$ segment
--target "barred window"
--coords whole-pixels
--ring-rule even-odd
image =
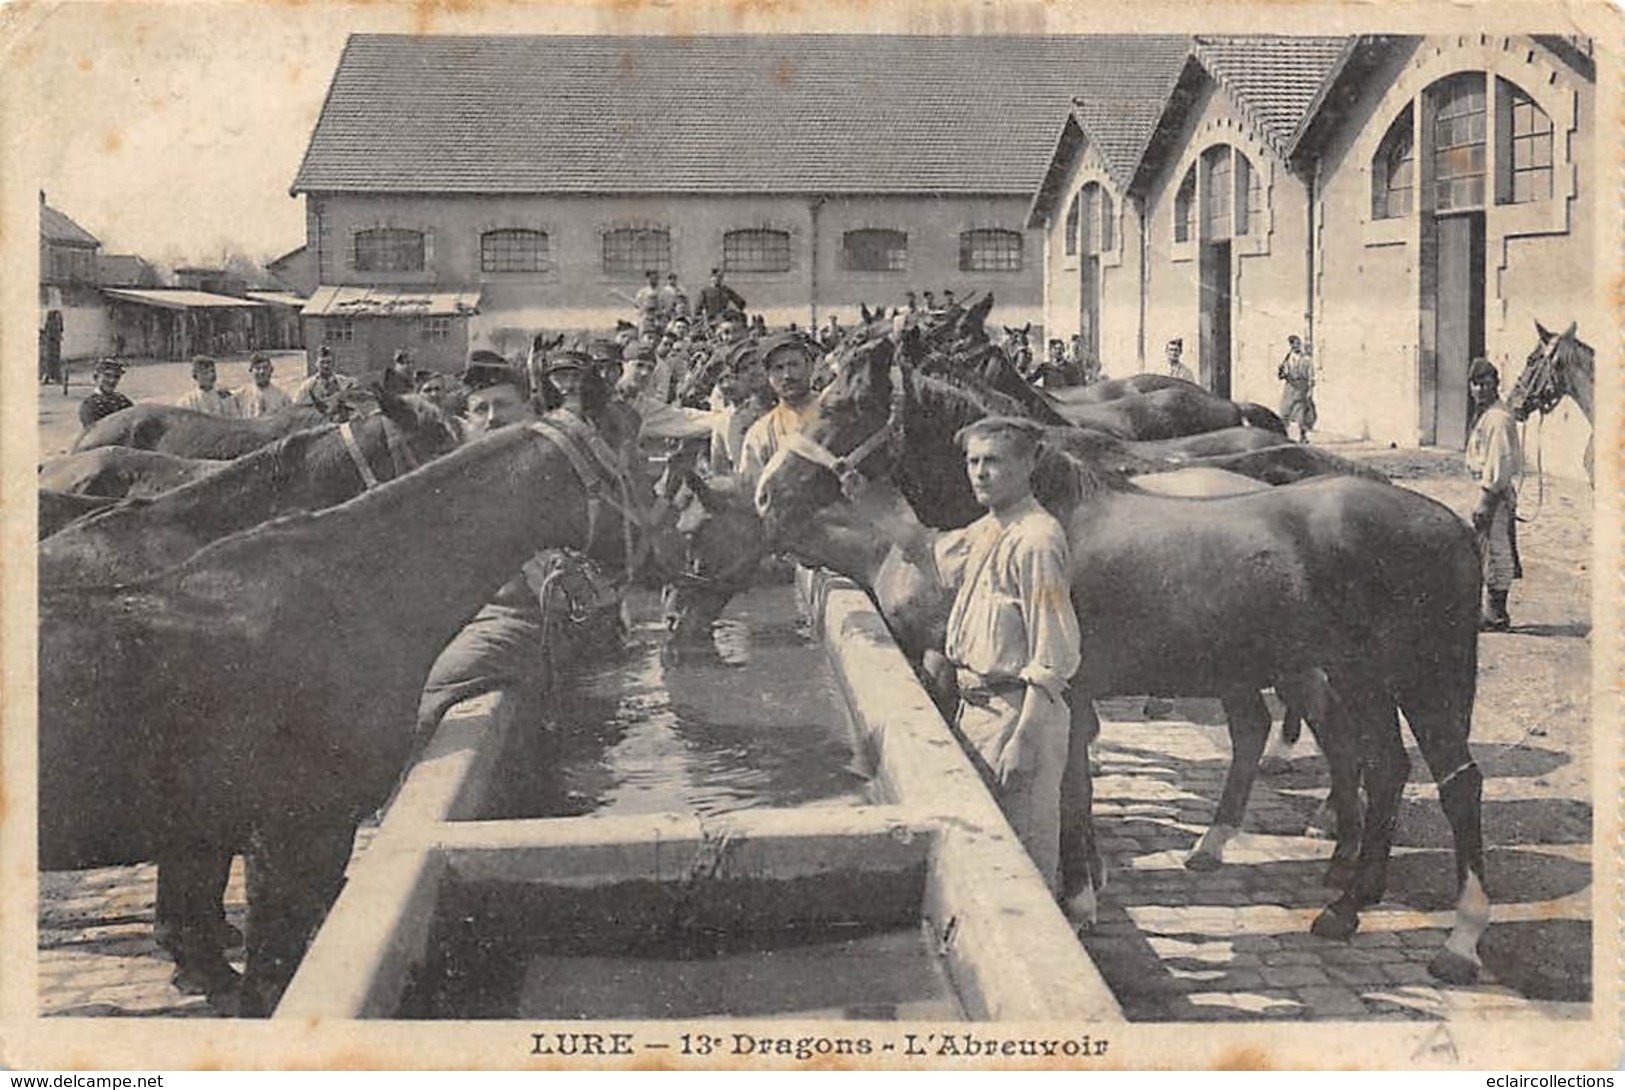
[[[446,341],[450,339],[451,329],[451,318],[447,316],[426,317],[422,322],[421,333],[422,339],[426,341]]]
[[[534,273],[546,271],[550,253],[549,238],[546,232],[526,229],[500,229],[484,232],[481,236],[481,270],[488,273]]]
[[[671,240],[669,230],[658,227],[613,229],[604,233],[602,256],[604,273],[611,275],[640,276],[647,271],[665,272],[671,268]]]
[[[1189,242],[1192,236],[1192,222],[1196,188],[1196,169],[1194,163],[1184,177],[1175,196],[1174,207],[1174,241],[1178,243]]]
[[[1238,149],[1232,149],[1236,184],[1235,234],[1239,237],[1253,234],[1259,225],[1263,210],[1263,194],[1260,174],[1252,165],[1249,159]]]
[[[356,232],[354,239],[353,267],[356,271],[375,272],[392,272],[423,271],[426,266],[426,241],[425,232],[400,228],[375,228]]]
[[[726,272],[761,273],[788,272],[791,268],[791,255],[790,236],[788,232],[770,229],[741,229],[726,232],[723,241],[723,267]]]
[[[1379,147],[1372,165],[1372,219],[1390,219],[1410,215],[1414,208],[1414,130],[1411,105],[1407,105],[1392,124]]]
[[[974,229],[960,234],[959,269],[965,272],[1005,272],[1020,271],[1022,267],[1024,237],[1020,232],[1001,229]]]
[[[349,343],[354,341],[354,331],[353,320],[348,318],[328,318],[324,321],[323,334],[323,342],[334,343]]]
[[[1502,141],[1508,147],[1497,159],[1503,164],[1498,181],[1498,202],[1503,203],[1525,203],[1549,199],[1553,192],[1553,124],[1550,118],[1528,94],[1509,81],[1497,79]]]
[[[1480,71],[1452,76],[1436,84],[1433,91],[1435,104],[1434,141],[1434,193],[1436,210],[1443,212],[1483,207],[1485,197],[1487,119],[1485,74]]]
[[[842,268],[848,271],[873,272],[892,272],[907,271],[907,233],[886,229],[861,229],[843,233],[842,242]]]
[[[1065,222],[1064,252],[1066,256],[1075,256],[1079,249],[1080,209],[1082,198],[1082,191],[1074,195],[1068,210]]]

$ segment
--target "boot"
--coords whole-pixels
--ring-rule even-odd
[[[1510,629],[1511,623],[1507,607],[1509,591],[1487,588],[1488,604],[1483,608],[1480,627],[1482,631],[1506,631]]]

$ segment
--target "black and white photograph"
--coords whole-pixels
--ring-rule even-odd
[[[1619,985],[1619,14],[1606,3],[1088,7],[1033,3],[407,5],[85,0],[0,9],[0,132],[5,133],[3,336],[4,674],[0,1028],[12,1068],[898,1069],[1613,1069],[1621,1056]]]

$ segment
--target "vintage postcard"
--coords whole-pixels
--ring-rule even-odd
[[[0,1063],[10,1068],[1611,1069],[1620,1061],[1619,373],[1621,19],[1606,3],[1082,5],[1038,3],[256,3],[24,0],[0,8],[3,197],[4,808],[0,808]]]

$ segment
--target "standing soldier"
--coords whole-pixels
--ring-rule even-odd
[[[845,485],[859,505],[877,504],[876,529],[956,595],[947,626],[945,654],[956,668],[961,696],[956,724],[1016,834],[1053,892],[1060,892],[1060,798],[1071,724],[1064,691],[1080,664],[1081,637],[1071,598],[1069,545],[1060,524],[1034,499],[1031,483],[1043,427],[1027,418],[987,417],[968,426],[957,435],[974,495],[989,513],[964,529],[937,533],[926,529],[905,505],[888,504],[873,487],[851,475]]]
[[[256,352],[250,359],[250,374],[253,381],[234,392],[243,418],[254,418],[279,411],[292,406],[292,398],[278,386],[272,383],[273,363],[265,353]]]
[[[661,291],[658,271],[651,269],[646,271],[646,283],[635,293],[634,302],[639,315],[638,328],[639,332],[657,324],[661,308]]]
[[[1195,384],[1196,380],[1192,372],[1182,361],[1183,342],[1181,338],[1173,338],[1166,343],[1167,375]]]
[[[182,408],[224,418],[240,418],[242,414],[235,397],[229,392],[218,388],[216,362],[212,358],[199,355],[192,360],[191,373],[196,387],[177,400],[177,405]]]
[[[1512,626],[1507,607],[1512,581],[1522,575],[1514,538],[1517,484],[1523,470],[1522,452],[1511,413],[1499,397],[1499,372],[1486,359],[1478,358],[1470,366],[1468,380],[1473,403],[1480,413],[1471,430],[1466,447],[1466,466],[1477,478],[1481,489],[1471,519],[1479,541],[1487,599],[1480,625],[1486,631],[1506,631]]]
[[[332,349],[324,344],[318,352],[316,373],[305,379],[294,391],[293,400],[296,405],[314,407],[326,412],[330,402],[338,393],[355,385],[354,379],[337,371]]]
[[[688,311],[688,300],[677,273],[673,271],[667,274],[666,282],[659,292],[659,307],[663,320],[668,322],[680,315],[686,315]]]
[[[1289,351],[1278,367],[1278,377],[1284,384],[1280,415],[1288,425],[1294,423],[1298,425],[1300,443],[1308,443],[1310,432],[1319,418],[1313,398],[1315,377],[1313,360],[1304,349],[1300,337],[1292,334],[1289,338]]]
[[[697,308],[698,314],[707,321],[714,323],[734,312],[744,313],[746,306],[746,300],[732,288],[724,284],[724,276],[721,268],[712,268],[708,285],[701,290]]]
[[[88,430],[97,420],[126,408],[132,407],[133,403],[127,396],[116,391],[124,370],[123,364],[117,358],[105,358],[98,361],[93,374],[96,390],[81,402],[79,409],[79,419],[82,427]]]

